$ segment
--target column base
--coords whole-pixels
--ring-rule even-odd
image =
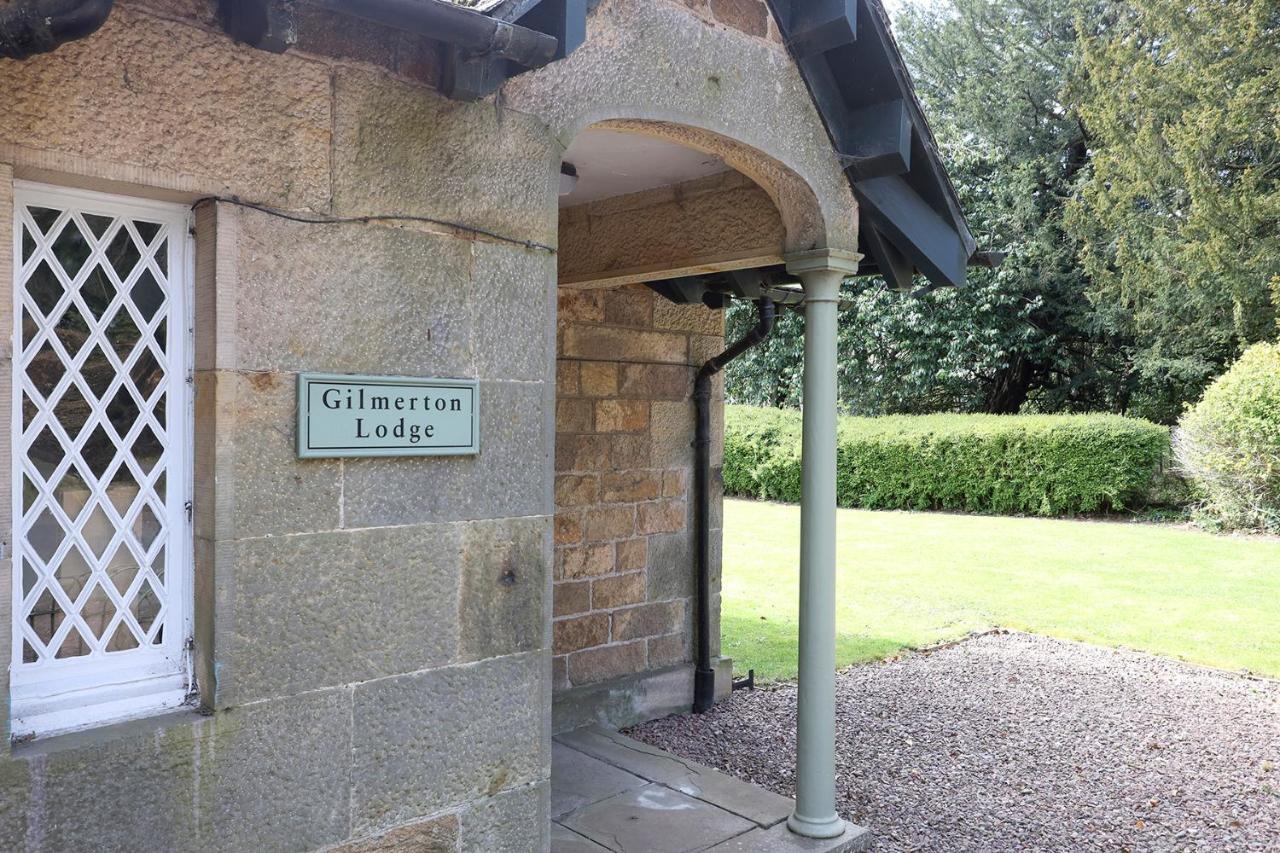
[[[845,832],[847,825],[844,820],[834,815],[828,819],[816,821],[793,813],[787,820],[787,827],[791,832],[805,837],[821,839],[838,837]]]

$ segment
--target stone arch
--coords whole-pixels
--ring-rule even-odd
[[[599,127],[660,137],[717,156],[759,185],[771,197],[785,225],[785,252],[825,248],[857,250],[857,205],[810,94],[788,54],[777,45],[711,26],[688,27],[691,14],[683,4],[664,0],[603,0],[589,13],[587,41],[566,59],[514,79],[502,91],[504,105],[545,119],[563,148],[587,127]]]

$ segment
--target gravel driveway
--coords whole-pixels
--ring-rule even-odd
[[[1133,850],[1280,851],[1280,682],[1252,679],[1145,655],[1014,633],[1001,633],[889,662],[854,666],[837,679],[838,808],[844,816],[873,830],[877,851]],[[667,718],[632,729],[630,736],[792,796],[796,690],[790,687],[739,693],[706,715]]]

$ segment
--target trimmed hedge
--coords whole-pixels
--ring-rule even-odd
[[[837,502],[840,506],[875,509],[950,510],[1004,514],[1060,515],[1123,509],[1141,504],[1169,454],[1169,433],[1164,427],[1142,420],[1109,415],[926,415],[840,418],[837,449]],[[801,492],[801,414],[797,411],[727,405],[723,470],[725,493],[798,503]]]

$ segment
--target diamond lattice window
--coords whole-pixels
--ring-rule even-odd
[[[187,217],[185,208],[22,184],[15,195],[14,487],[15,531],[11,681],[14,736],[78,728],[182,704],[189,691],[190,584],[187,503],[188,474]]]

